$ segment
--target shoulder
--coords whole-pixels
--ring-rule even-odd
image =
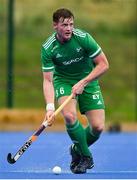
[[[95,43],[95,41],[91,34],[90,34],[87,32],[83,30],[79,29],[75,29],[73,30],[73,34],[74,38],[84,47],[85,45],[87,47],[90,43],[90,45]]]
[[[50,49],[53,48],[53,45],[56,40],[55,35],[55,33],[54,33],[42,44],[42,48],[44,48],[46,50],[50,48]]]
[[[86,38],[87,34],[88,33],[80,29],[76,28],[74,28],[73,31],[74,36],[78,38]]]
[[[80,41],[84,42],[82,41],[88,41],[89,39],[93,39],[92,35],[85,31],[80,29],[73,29],[73,33],[74,37]]]

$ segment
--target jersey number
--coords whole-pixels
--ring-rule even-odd
[[[56,96],[58,97],[59,94],[63,95],[64,93],[64,88],[62,87],[61,86],[59,90],[56,90]]]

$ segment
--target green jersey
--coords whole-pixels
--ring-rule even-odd
[[[62,78],[64,79],[73,80],[80,80],[86,76],[92,71],[95,66],[95,64],[93,60],[97,55],[101,53],[101,49],[100,47],[92,37],[89,33],[83,31],[78,29],[74,29],[70,40],[64,43],[60,43],[56,37],[56,33],[53,33],[48,39],[44,44],[43,42],[41,53],[42,64],[42,68],[43,72],[55,71],[54,72],[54,80]],[[94,81],[93,84],[97,84],[97,81]]]

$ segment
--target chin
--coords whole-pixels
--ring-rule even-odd
[[[65,41],[69,41],[71,38],[71,36],[64,38]]]

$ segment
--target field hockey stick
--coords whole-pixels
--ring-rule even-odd
[[[48,127],[48,122],[46,121],[44,121],[41,125],[38,130],[34,132],[34,133],[25,143],[17,152],[13,157],[11,153],[10,152],[7,156],[7,160],[10,164],[14,164],[23,154],[30,146],[35,140],[36,142],[36,140],[41,133],[42,133],[44,129]],[[60,107],[55,111],[53,116],[51,117],[56,116],[57,116],[58,113],[61,112],[61,111],[70,101],[73,97],[73,94],[72,94],[62,103],[64,104],[60,105]]]

